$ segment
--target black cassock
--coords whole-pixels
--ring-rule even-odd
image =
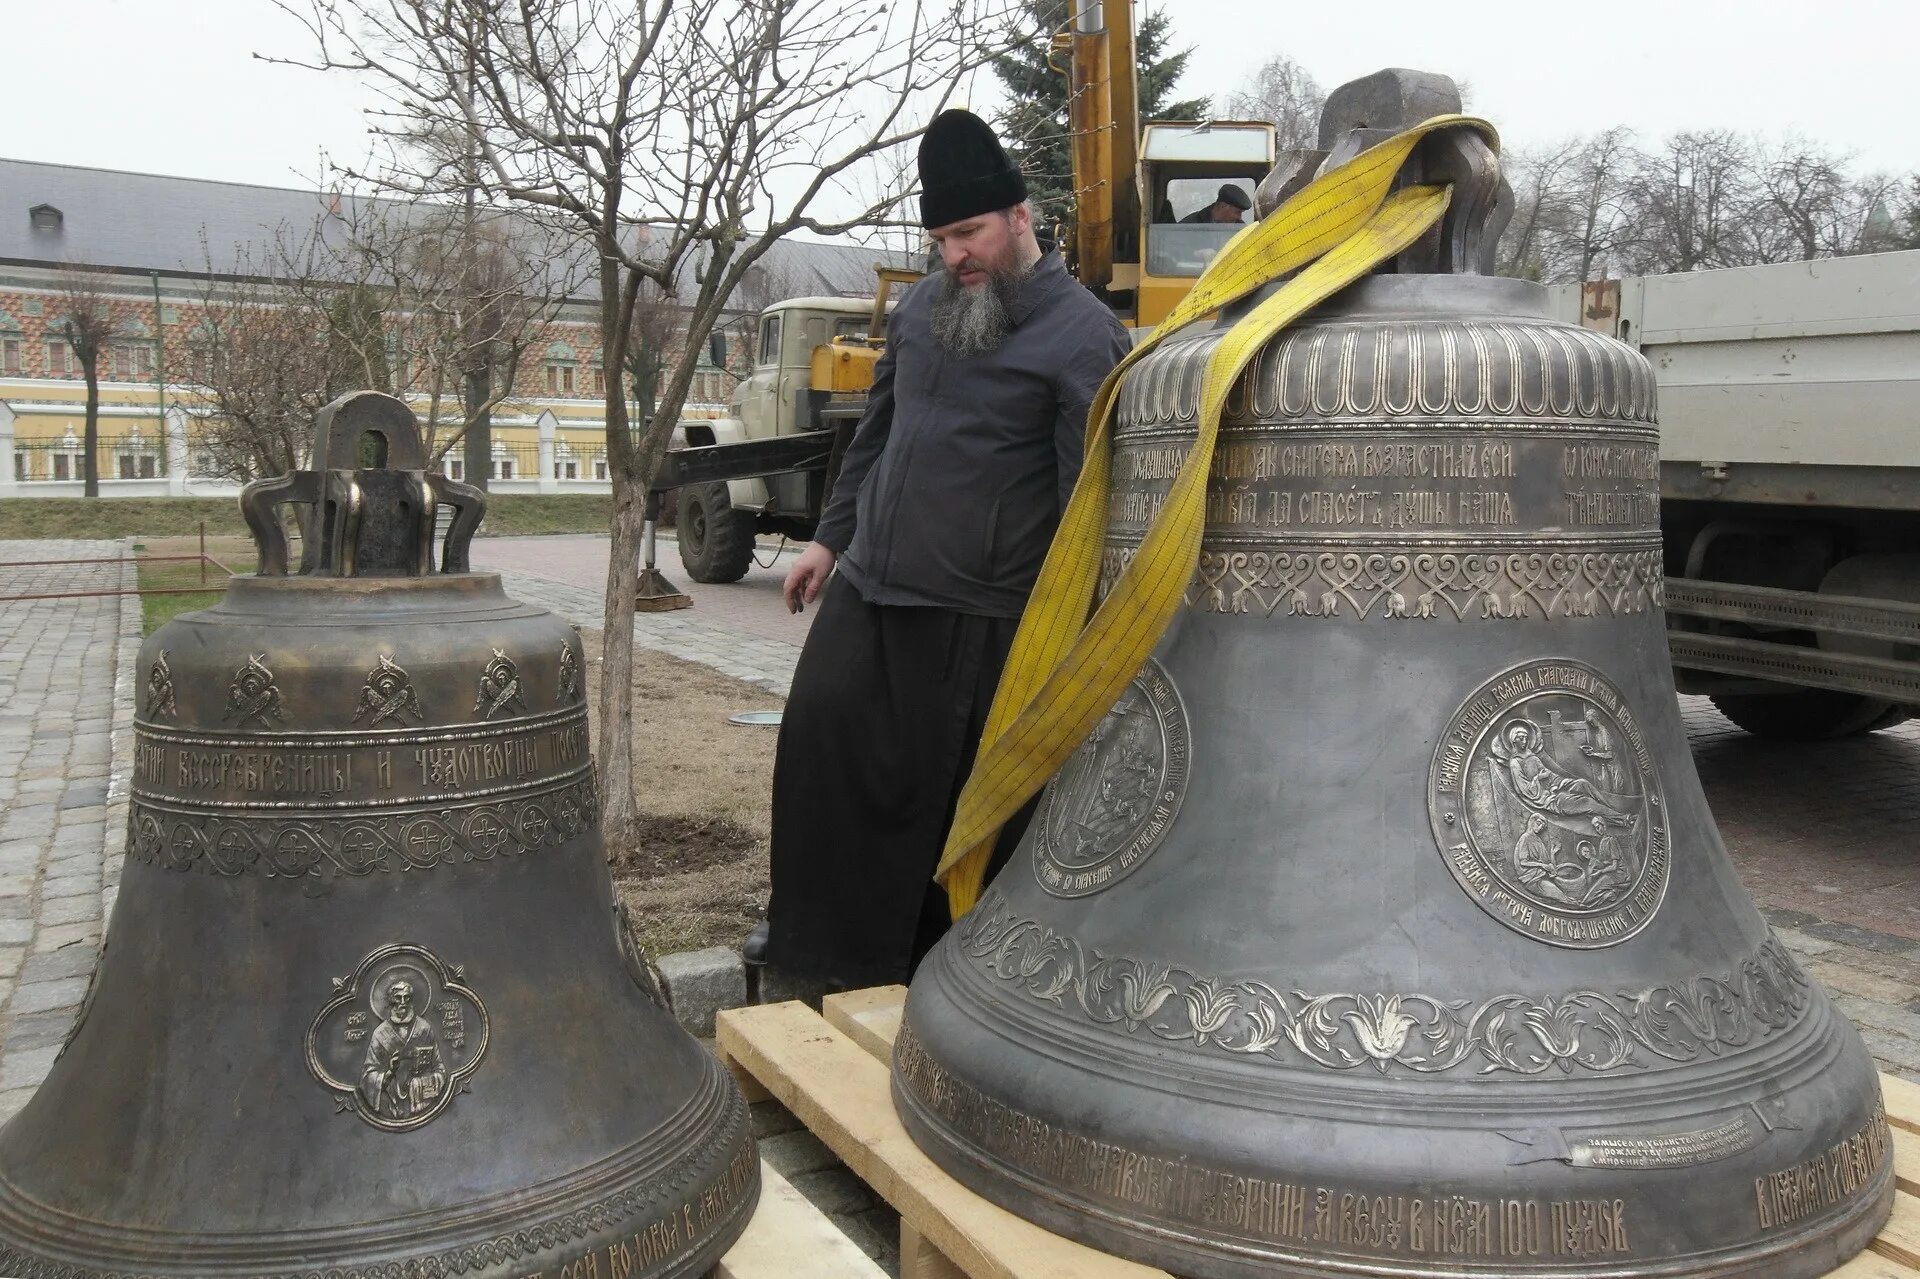
[[[794,676],[779,739],[773,782],[772,902],[768,961],[786,971],[846,988],[907,981],[916,963],[950,926],[944,892],[931,880],[961,787],[967,776],[1018,621],[937,608],[869,604],[843,576],[831,579]],[[1029,814],[1023,811],[1002,833],[995,868],[1017,842]]]
[[[932,335],[929,310],[943,283],[936,275],[911,287],[890,318],[868,401],[814,538],[839,558],[794,675],[778,747],[773,790],[769,962],[799,976],[850,987],[902,981],[949,924],[944,895],[930,880],[1022,611],[1080,468],[1087,410],[1102,381],[1132,345],[1116,318],[1049,253],[1027,274],[1009,311],[1014,328],[995,350],[961,358]],[[1004,854],[1026,822],[1010,822],[997,851]]]

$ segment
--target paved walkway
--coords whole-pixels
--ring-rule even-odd
[[[77,1016],[93,968],[119,868],[126,821],[126,782],[133,705],[130,678],[140,640],[140,605],[135,595],[0,603],[0,846],[0,1118],[14,1114],[45,1076]],[[117,563],[0,569],[0,595],[130,588],[136,583],[132,567]],[[121,556],[121,543],[104,541],[0,542],[0,562]]]

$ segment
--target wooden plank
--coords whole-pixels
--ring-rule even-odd
[[[1858,1255],[1836,1269],[1829,1272],[1823,1279],[1914,1279],[1919,1272],[1870,1250]]]
[[[844,1032],[865,1050],[883,1062],[890,1062],[893,1044],[902,1021],[906,986],[889,985],[826,996],[823,1002],[823,1014],[828,1023]]]
[[[717,1042],[724,1055],[749,1070],[847,1165],[969,1279],[1168,1279],[1164,1272],[1103,1254],[1044,1230],[982,1199],[939,1169],[911,1140],[891,1105],[887,1067],[803,1004],[785,1003],[723,1011],[718,1018]]]
[[[1901,1129],[1893,1129],[1893,1159],[1896,1184],[1899,1190],[1907,1195],[1920,1196],[1920,1135],[1911,1134]]]
[[[1901,1078],[1882,1073],[1880,1079],[1887,1115],[1892,1126],[1920,1134],[1920,1086]]]
[[[1907,1194],[1897,1193],[1894,1198],[1893,1214],[1889,1222],[1870,1244],[1871,1250],[1906,1267],[1920,1268],[1920,1198]]]
[[[761,1197],[744,1233],[722,1258],[713,1274],[715,1279],[886,1279],[885,1271],[775,1170],[761,1161]]]
[[[1896,1183],[1900,1189],[1893,1218],[1870,1250],[1831,1273],[1828,1279],[1920,1279],[1920,1087],[1895,1076],[1880,1076],[1889,1119],[1894,1126],[1894,1159]],[[899,1029],[906,988],[887,986],[827,997],[823,1004],[829,1024],[883,1065],[890,1061],[893,1042]],[[929,1256],[945,1261],[945,1255],[902,1216],[902,1279],[917,1279],[906,1268],[908,1231]],[[1002,1273],[957,1268],[959,1273],[975,1277]],[[928,1279],[946,1279],[940,1269],[927,1270]],[[882,1096],[889,1117],[892,1113],[890,1097]],[[753,1076],[735,1065],[736,1075]]]
[[[908,1222],[903,1218],[900,1223],[899,1243],[900,1257],[899,1279],[964,1279],[964,1273],[948,1259]]]

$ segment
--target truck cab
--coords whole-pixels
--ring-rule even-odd
[[[678,431],[688,449],[817,435],[835,463],[862,408],[881,340],[873,331],[875,318],[891,309],[883,285],[915,274],[885,269],[880,305],[870,298],[800,297],[778,302],[759,314],[754,331],[752,370],[734,387],[725,418],[681,421]],[[811,539],[838,465],[767,473],[755,454],[741,452],[742,466],[732,472],[759,471],[744,478],[711,479],[678,489],[676,524],[682,563],[696,582],[732,582],[745,575],[757,533],[775,533],[799,540]]]
[[[1275,163],[1275,131],[1270,124],[1255,122],[1147,124],[1142,138],[1139,183],[1142,216],[1136,244],[1128,244],[1125,237],[1118,243],[1110,290],[1136,289],[1135,326],[1149,329],[1167,316],[1230,238],[1257,218],[1253,211],[1255,190]],[[1231,187],[1246,202],[1236,221],[1210,221],[1208,213]]]

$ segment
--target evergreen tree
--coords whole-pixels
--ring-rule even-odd
[[[1138,56],[1140,109],[1143,122],[1162,120],[1204,121],[1211,114],[1211,97],[1201,97],[1169,101],[1178,81],[1184,74],[1192,52],[1191,47],[1169,54],[1166,47],[1172,35],[1170,13],[1166,10],[1156,10],[1144,16],[1136,35],[1136,51]]]
[[[1008,105],[997,121],[1008,148],[1024,174],[1039,221],[1044,224],[1068,221],[1072,216],[1073,166],[1068,111],[1069,79],[1047,63],[1051,36],[1071,22],[1070,0],[1022,0],[1029,40],[1013,52],[996,59],[992,68],[1006,91]],[[1211,107],[1209,97],[1169,101],[1192,53],[1191,48],[1169,53],[1166,48],[1172,36],[1170,14],[1162,9],[1145,15],[1135,34],[1142,122],[1160,119],[1206,119]]]

